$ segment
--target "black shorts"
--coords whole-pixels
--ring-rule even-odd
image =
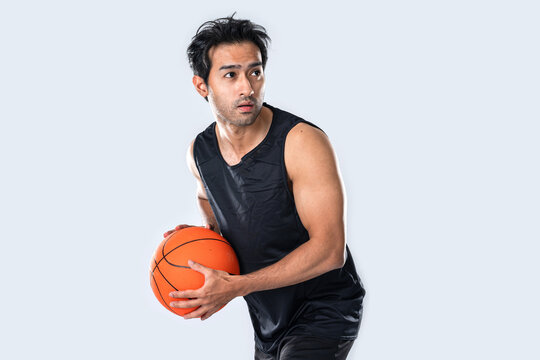
[[[264,353],[255,346],[255,360],[345,360],[353,344],[354,340],[338,340],[309,336],[285,336],[280,342],[276,353],[270,354]]]

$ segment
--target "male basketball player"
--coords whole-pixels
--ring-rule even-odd
[[[172,292],[171,297],[190,299],[172,302],[170,306],[182,308],[199,307],[183,317],[205,320],[236,296],[243,296],[247,303],[255,333],[255,359],[345,359],[357,335],[362,316],[362,303],[365,292],[345,240],[344,209],[344,193],[335,156],[327,136],[316,126],[292,114],[264,102],[268,36],[264,28],[249,21],[236,19],[232,16],[204,23],[198,30],[188,49],[188,57],[194,73],[193,84],[196,90],[210,105],[215,121],[196,137],[189,148],[187,160],[198,185],[197,198],[205,226],[220,232],[232,245],[240,261],[241,275],[231,275],[190,261],[191,268],[205,275],[205,285],[199,289]],[[188,225],[179,225],[177,230]]]

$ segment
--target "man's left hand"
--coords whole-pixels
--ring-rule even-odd
[[[198,308],[183,316],[186,320],[200,317],[202,321],[207,319],[224,306],[231,300],[239,295],[238,291],[234,285],[233,279],[235,276],[223,271],[209,268],[195,262],[189,260],[188,265],[194,270],[199,272],[204,275],[205,279],[204,285],[200,289],[193,290],[175,291],[170,293],[169,296],[175,298],[184,298],[189,300],[175,301],[170,303],[170,307],[183,308],[187,308],[198,307]]]

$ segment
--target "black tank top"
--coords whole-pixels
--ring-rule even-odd
[[[239,259],[241,274],[249,273],[277,262],[310,238],[297,213],[293,196],[288,187],[284,158],[284,147],[287,134],[299,121],[314,125],[294,115],[264,103],[273,113],[270,129],[262,142],[243,157],[237,165],[229,166],[221,156],[215,132],[215,122],[198,135],[194,144],[194,158],[211,206],[223,236],[231,243]],[[346,249],[347,259],[343,267],[298,284],[281,288],[251,293],[244,297],[247,303],[255,334],[255,342],[259,349],[267,353],[274,352],[278,341],[287,334],[300,334],[339,339],[356,339],[362,316],[362,303],[365,291],[356,270],[348,245]]]

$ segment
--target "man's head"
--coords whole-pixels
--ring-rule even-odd
[[[267,60],[267,48],[270,38],[267,34],[265,28],[248,20],[240,19],[233,19],[234,14],[228,17],[205,22],[200,26],[192,40],[187,50],[188,60],[194,74],[202,78],[205,83],[207,83],[210,70],[212,64],[209,55],[209,50],[213,47],[225,43],[231,44],[243,42],[252,42],[258,47],[261,54],[263,70],[265,68]]]
[[[206,22],[198,30],[187,50],[190,65],[194,72],[193,83],[199,94],[209,101],[215,114],[224,121],[243,126],[253,123],[261,110],[265,84],[264,71],[267,59],[267,46],[270,39],[263,27],[255,24],[248,20],[232,19],[234,15]]]

